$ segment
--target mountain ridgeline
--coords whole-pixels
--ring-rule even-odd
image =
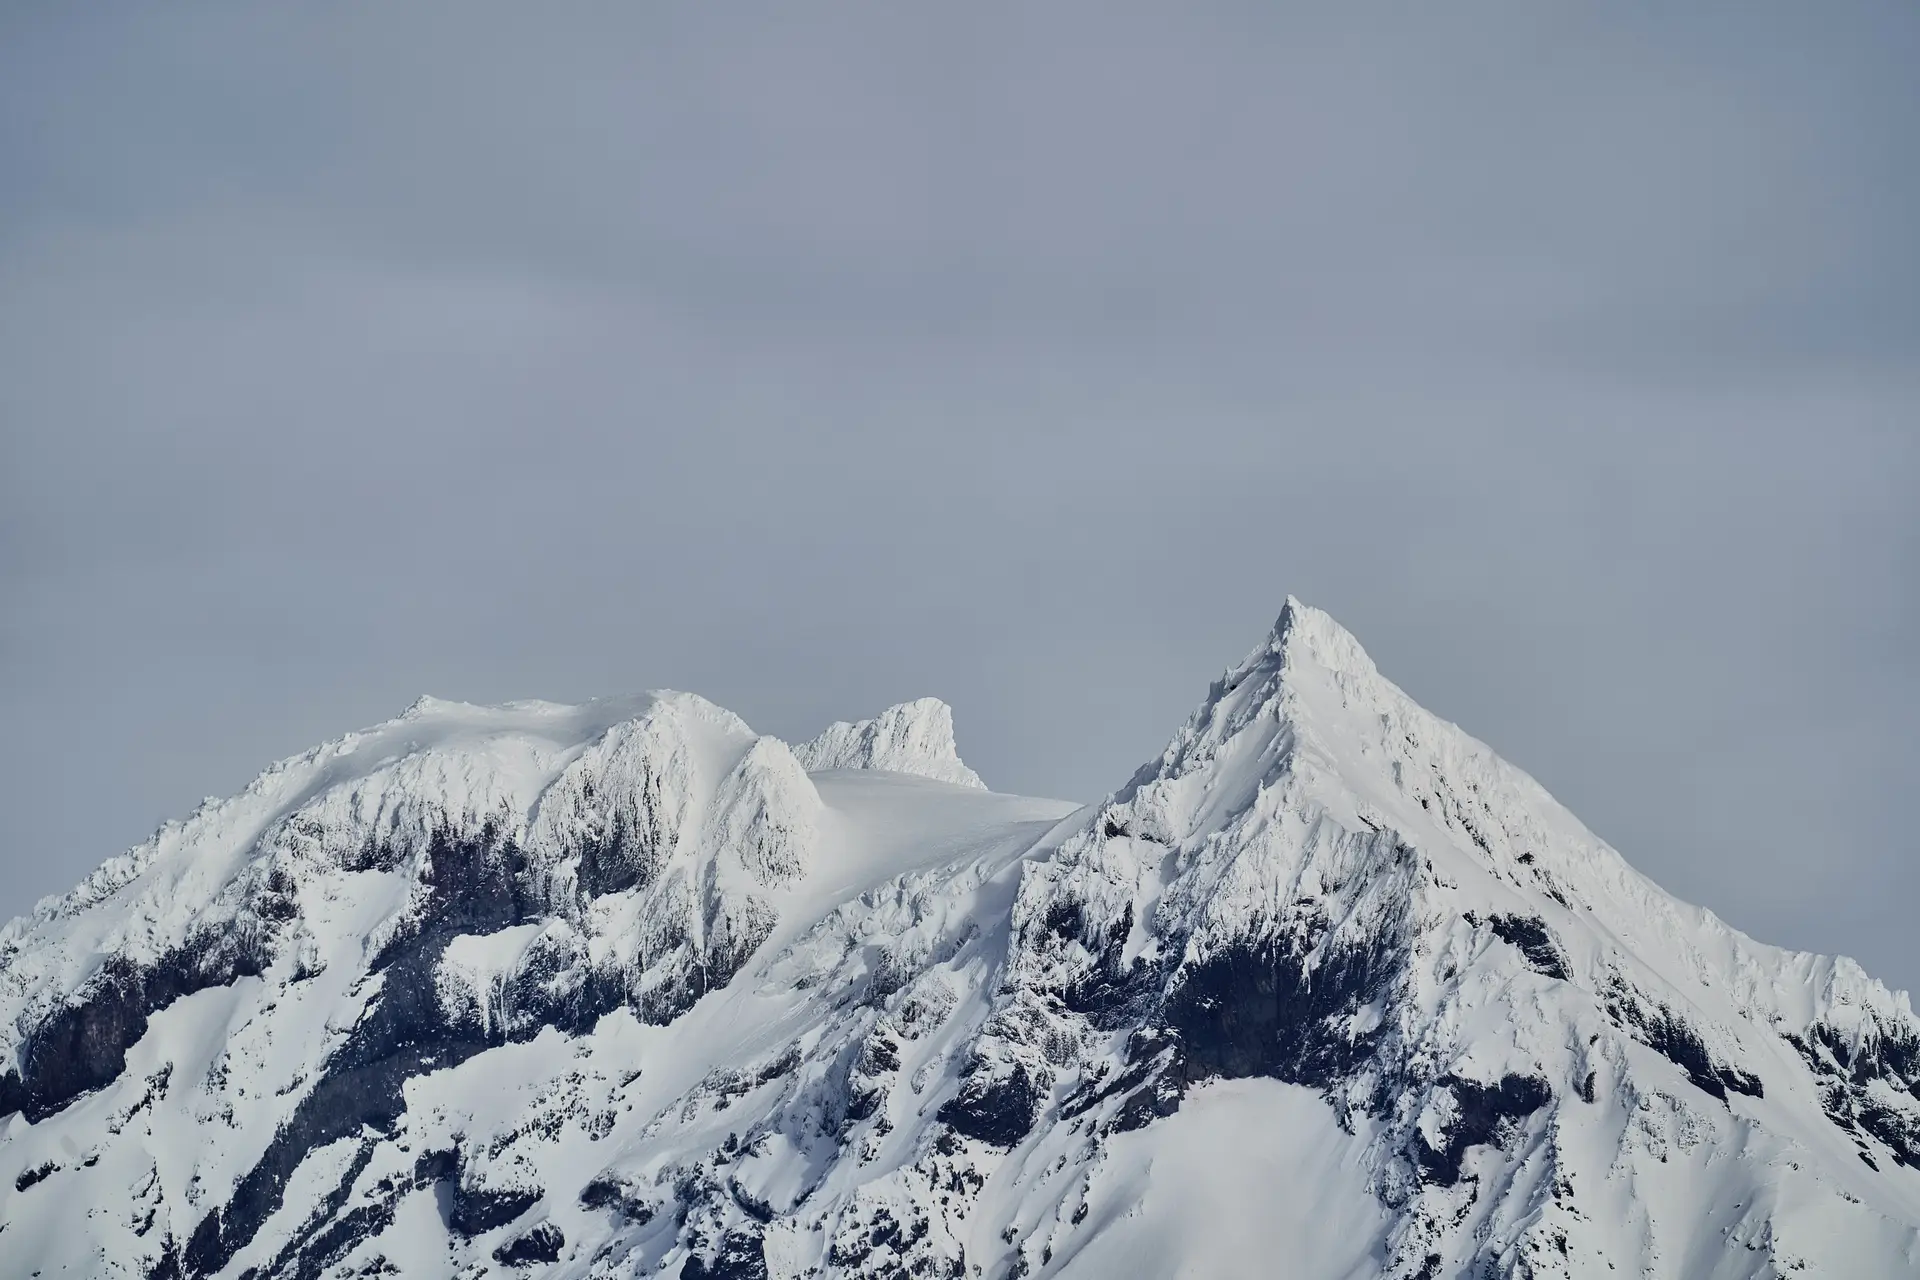
[[[483,707],[424,699],[398,718],[273,766],[235,798],[207,804],[0,931],[0,1274],[145,1277],[681,1277],[687,1280],[1229,1276],[1390,1278],[1920,1276],[1920,1024],[1908,1002],[1846,960],[1767,947],[1659,890],[1516,768],[1407,699],[1328,616],[1291,600],[1269,637],[1219,679],[1161,755],[1094,807],[995,794],[959,759],[947,706],[922,698],[791,747],[692,694]]]

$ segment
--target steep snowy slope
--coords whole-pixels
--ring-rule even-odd
[[[1220,1276],[1902,1276],[1920,1274],[1920,1025],[1908,1003],[1843,960],[1770,949],[1660,892],[1520,772],[1406,699],[1328,617],[1291,601],[1269,639],[1222,678],[1163,754],[1095,809],[990,794],[954,751],[950,712],[924,699],[790,748],[694,696],[484,708],[436,702],[272,768],[236,799],[208,805],[0,933],[0,1274],[172,1276]]]

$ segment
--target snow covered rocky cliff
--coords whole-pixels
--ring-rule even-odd
[[[1290,601],[1272,635],[1221,679],[1162,754],[1096,808],[992,794],[958,758],[945,705],[922,699],[791,748],[693,695],[487,708],[423,700],[400,718],[274,766],[234,799],[208,804],[0,932],[0,1272],[8,1276],[1103,1277],[1870,1277],[1920,1275],[1920,1018],[1849,960],[1775,950],[1662,893],[1518,770],[1406,699],[1327,616]]]

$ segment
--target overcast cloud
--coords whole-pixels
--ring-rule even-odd
[[[1268,5],[636,6],[9,6],[0,21],[0,710],[0,914],[14,913],[275,758],[397,712],[420,693],[479,700],[687,687],[788,738],[929,692],[954,703],[963,754],[997,788],[1094,800],[1155,752],[1218,671],[1257,642],[1289,590],[1334,612],[1405,689],[1525,766],[1646,872],[1770,942],[1853,953],[1896,986],[1920,986],[1915,794],[1920,612],[1920,8],[1897,3],[1406,7],[1376,24]]]

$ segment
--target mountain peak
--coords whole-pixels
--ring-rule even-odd
[[[0,1187],[0,1274],[106,1272],[176,1280],[523,1269],[550,1275],[774,1276],[1247,1274],[1279,1255],[1305,1280],[1417,1280],[1460,1275],[1598,1280],[1629,1274],[1911,1276],[1920,1204],[1920,1028],[1910,1004],[1847,961],[1768,948],[1660,891],[1492,749],[1413,703],[1330,616],[1290,597],[1264,640],[1219,679],[1161,757],[1095,808],[988,793],[957,756],[948,706],[928,697],[830,728],[794,750],[691,693],[487,707],[437,699],[273,767],[243,793],[164,830],[37,916],[0,928]],[[911,773],[959,785],[916,785],[839,770]]]
[[[1283,670],[1307,664],[1349,674],[1378,675],[1377,668],[1356,637],[1326,612],[1305,603],[1290,593],[1265,642],[1228,674],[1249,674],[1262,666]]]
[[[1325,703],[1343,711],[1353,700],[1385,704],[1410,701],[1382,677],[1355,637],[1325,612],[1290,596],[1264,640],[1212,683],[1204,699],[1158,757],[1144,765],[1117,795],[1124,802],[1150,781],[1210,770],[1231,741],[1245,741],[1256,765],[1249,784],[1282,765],[1305,720],[1315,718],[1315,708],[1325,715]],[[1280,748],[1278,755],[1269,755],[1269,745]]]
[[[926,697],[892,706],[874,718],[853,722],[835,722],[814,739],[795,748],[795,754],[808,771],[839,769],[874,769],[913,774],[966,787],[985,789],[984,781],[960,759],[954,740],[951,707],[937,698]]]

